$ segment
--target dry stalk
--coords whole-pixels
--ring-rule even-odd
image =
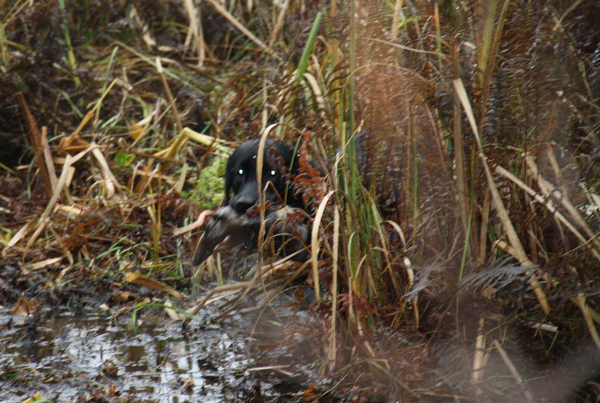
[[[154,117],[159,113],[159,108],[155,108],[148,116],[138,122],[135,122],[130,128],[130,137],[135,140],[130,147],[132,148],[140,142],[144,138],[154,125],[152,124]],[[167,112],[166,109],[161,116],[157,117],[156,122],[160,121]]]
[[[456,91],[454,91],[454,128],[453,132],[456,167],[456,183],[463,230],[466,239],[469,235],[467,234],[468,224],[468,216],[469,210],[466,196],[468,193],[466,181],[464,151],[462,125],[462,108]],[[457,42],[453,40],[453,79],[460,79]]]
[[[290,0],[285,0],[285,2],[281,8],[277,20],[270,37],[268,47],[272,48],[283,26],[285,19],[285,15],[287,11],[289,6]]]
[[[580,185],[583,189],[585,194],[588,199],[589,204],[598,207],[600,207],[600,196],[594,193],[592,193],[581,184]],[[600,220],[600,215],[596,209],[595,213],[595,217]]]
[[[515,230],[494,180],[486,158],[483,152],[483,148],[469,99],[461,79],[453,80],[453,85],[466,113],[477,143],[480,158],[484,167],[489,186],[495,206],[511,245],[515,250],[518,260],[523,267],[531,267],[535,265],[528,257]],[[543,310],[547,314],[551,310],[545,294],[539,285],[534,273],[529,273],[532,277],[531,285],[534,287],[534,292]]]
[[[43,150],[43,154],[46,167],[50,180],[52,187],[52,192],[56,191],[57,180],[54,163],[52,157],[50,149],[48,142],[47,135],[48,131],[46,126],[43,126],[41,135],[40,144]]]
[[[198,301],[197,305],[186,311],[189,315],[187,319],[184,322],[184,326],[187,326],[191,320],[192,316],[196,315],[197,313],[206,303],[213,295],[227,291],[245,288],[252,284],[252,280],[250,281],[237,283],[233,284],[229,284],[221,286],[216,287],[212,289],[202,298]]]
[[[377,38],[365,38],[362,40],[376,42],[386,44],[392,47],[416,53],[424,54],[428,54],[432,55],[439,56],[441,60],[445,60],[449,57],[445,54],[434,51],[428,51],[421,49],[414,48],[396,43],[389,41]],[[403,72],[408,73],[420,80],[424,82],[428,82],[426,78],[419,74],[417,74],[413,71],[399,66],[394,66]],[[422,47],[422,42],[418,45]]]
[[[600,249],[600,242],[595,234],[581,215],[577,209],[568,198],[568,193],[562,183],[560,187],[561,192],[552,189],[552,186],[549,181],[544,180],[539,174],[537,179],[542,181],[547,187],[553,197],[563,205],[563,206],[569,213],[572,218],[579,227],[583,229],[587,236],[590,237],[595,246]],[[560,177],[560,172],[555,154],[551,147],[547,147],[547,153],[552,167],[557,178]],[[528,163],[535,164],[533,158],[527,159]]]
[[[60,257],[56,258],[51,258],[47,259],[31,264],[29,268],[33,271],[39,270],[50,265],[55,264],[59,262],[63,259],[63,257]]]
[[[115,190],[120,188],[118,181],[110,169],[108,163],[106,159],[101,151],[95,143],[91,143],[90,147],[93,155],[97,161],[104,181],[104,188],[106,193],[105,195],[108,200],[113,197],[115,193]]]
[[[148,24],[144,21],[143,21],[136,8],[132,5],[130,13],[130,17],[134,19],[138,25],[142,30],[142,38],[150,50],[156,46],[156,40],[152,36],[149,29]]]
[[[398,29],[400,21],[400,19],[404,20],[405,19],[404,15],[402,11],[403,4],[403,0],[396,0],[394,8],[394,12],[391,29],[390,32],[390,39],[392,40],[396,40],[398,35]]]
[[[155,213],[156,207],[154,202],[154,198],[151,193],[150,198],[150,204],[145,208],[148,213],[151,221],[151,227],[152,229],[151,234],[154,248],[154,252],[158,255],[158,246],[160,235],[160,230],[159,232],[160,224],[160,212],[159,214],[159,218],[158,220]],[[150,192],[152,189],[150,186]]]
[[[489,51],[491,47],[492,35],[494,27],[496,10],[498,1],[496,0],[487,1],[487,7],[483,29],[483,40],[480,50],[477,65],[479,70],[478,73],[478,83],[480,88],[483,88],[484,84],[484,75],[487,69],[488,61],[491,55]],[[509,2],[506,0],[505,4]]]
[[[320,244],[318,239],[319,229],[323,216],[324,212],[329,200],[334,193],[332,189],[322,200],[317,210],[313,224],[311,236],[311,256],[313,280],[317,302],[320,302],[320,290],[318,270],[318,259],[320,248]]]
[[[161,174],[160,173],[159,171],[147,172],[136,168],[136,169],[131,172],[135,175],[137,175],[147,177],[150,179],[158,179],[159,177],[170,185],[175,185],[177,182],[173,176]]]
[[[87,123],[91,120],[94,115],[94,110],[90,110],[84,117],[75,131],[70,135],[62,139],[59,145],[59,148],[64,151],[68,150],[68,149],[74,141],[80,142],[84,141],[79,135]]]
[[[265,147],[267,138],[270,133],[278,124],[273,124],[268,126],[262,134],[260,139],[257,151],[256,166],[257,188],[259,199],[260,221],[261,225],[260,226],[258,238],[258,262],[262,262],[262,244],[265,233],[265,214],[266,210],[265,199],[266,184],[263,192],[262,183],[262,175],[264,164]],[[265,283],[262,274],[262,268],[259,264],[258,273],[263,290],[266,293]]]
[[[184,0],[184,5],[190,21],[189,31],[196,40],[196,50],[198,57],[198,62],[197,66],[202,67],[204,63],[205,57],[205,46],[203,36],[202,23],[201,16],[196,14],[196,8],[194,7],[193,0]]]
[[[533,397],[530,391],[527,389],[523,379],[505,351],[497,340],[494,340],[493,343],[495,347],[501,356],[505,364],[506,365],[518,384],[523,387],[523,392],[525,396],[528,401],[534,401]]]
[[[577,0],[566,10],[556,22],[555,27],[554,25],[553,31],[556,31],[561,25],[564,18],[570,13],[578,7],[580,6],[583,1],[584,0]]]
[[[177,108],[165,75],[163,70],[161,61],[160,57],[156,57],[156,68],[158,72],[164,87],[176,121],[178,130],[181,131],[183,130],[183,127],[180,116],[178,112]],[[173,156],[168,156],[171,157]]]
[[[274,371],[288,377],[291,377],[295,375],[293,372],[286,371],[281,368],[283,368],[287,367],[283,365],[275,365],[273,366],[268,366],[258,367],[248,368],[249,373],[250,372],[265,371]]]
[[[544,205],[558,220],[561,223],[568,229],[581,241],[582,245],[586,245],[590,250],[596,259],[600,262],[600,254],[590,245],[588,240],[576,229],[574,225],[569,222],[563,214],[555,209],[552,203],[548,198],[549,194],[544,197],[528,186],[518,178],[501,166],[497,166],[495,171],[499,174],[510,180],[526,192],[538,202]],[[542,179],[538,176],[538,180]]]
[[[101,94],[100,98],[96,101],[94,102],[95,106],[92,110],[95,114],[95,118],[93,124],[97,125],[100,119],[100,113],[102,104],[105,98],[109,93],[114,85],[119,81],[115,78],[111,83]]]
[[[3,24],[3,25],[2,29],[5,30],[12,21],[13,19],[17,17],[20,12],[28,5],[31,7],[33,6],[33,0],[29,0],[31,1],[24,1],[22,5],[20,5],[18,9],[15,10],[12,14],[8,16]],[[17,6],[18,2],[17,3],[13,8]]]
[[[439,14],[439,7],[436,1],[433,6],[434,6],[434,23],[435,27],[436,49],[439,56],[438,59],[438,67],[440,71],[443,69],[441,53],[442,55],[441,46],[441,41],[440,43],[441,34]]]
[[[19,92],[16,97],[28,128],[29,139],[34,150],[34,160],[36,163],[40,172],[45,185],[45,191],[51,198],[55,191],[56,183],[53,183],[47,166],[44,159],[45,148],[43,144],[42,135],[32,114],[22,92]]]
[[[52,233],[59,245],[61,250],[62,250],[64,257],[66,257],[69,262],[69,267],[65,268],[68,269],[74,265],[74,259],[72,254],[65,244],[62,238],[56,231],[53,227],[52,225],[48,225],[48,230]]]
[[[489,58],[486,50],[485,55],[487,65],[479,65],[481,66],[485,66],[485,75],[482,82],[481,110],[480,119],[480,125],[483,125],[485,120],[485,116],[487,112],[487,101],[489,97],[492,77],[495,66],[495,62],[500,46],[500,42],[510,0],[505,0],[498,22],[491,47]],[[494,13],[495,15],[496,2],[495,0],[490,3],[493,3]],[[494,16],[491,16],[491,26],[493,26]],[[491,13],[492,4],[490,4],[489,12]]]
[[[275,57],[279,60],[281,60],[280,56],[275,53],[272,48],[267,45],[259,39],[253,34],[241,23],[223,7],[219,3],[214,0],[206,0],[212,4],[219,13],[233,25],[251,40],[256,43],[259,47],[270,55]]]
[[[250,281],[236,284],[233,290],[238,290],[243,289],[243,291],[236,300],[232,303],[232,307],[218,317],[223,317],[231,312],[243,298],[247,294],[255,288],[259,278],[269,279],[276,276],[277,272],[288,269],[297,263],[291,261],[292,258],[302,251],[298,251],[270,265],[257,268],[258,271]],[[201,306],[209,303],[215,300],[239,293],[239,291],[235,291],[231,292],[228,292],[227,295],[220,295],[209,300],[210,295],[202,299],[203,302],[199,306],[193,309],[200,309]],[[229,287],[225,288],[221,287],[217,287],[211,292],[225,292],[233,288]],[[267,286],[273,288],[273,284],[278,285],[275,280],[271,282],[262,289],[266,293]],[[293,282],[294,276],[288,280]],[[301,272],[303,268],[301,268],[296,273]],[[209,258],[207,264],[211,263]],[[238,284],[242,284],[242,286],[238,286]]]
[[[600,338],[593,322],[592,311],[590,307],[586,303],[586,299],[583,293],[579,293],[576,297],[570,298],[581,310],[587,325],[589,332],[596,345],[600,350]]]
[[[333,268],[332,266],[333,274],[331,289],[332,303],[331,326],[327,358],[328,368],[330,372],[334,370],[336,359],[336,354],[337,350],[336,339],[337,303],[337,294],[338,286],[337,282],[338,274],[338,264],[339,242],[339,234],[340,220],[339,207],[335,204],[334,211],[334,223],[333,254],[332,258]]]
[[[510,254],[512,256],[517,260],[519,259],[515,250],[510,244],[505,241],[501,239],[497,239],[499,240],[494,241],[492,245],[492,248],[498,248],[506,253]]]
[[[256,286],[260,282],[262,291],[267,298],[261,306],[256,307],[243,310],[245,312],[261,309],[271,303],[274,298],[281,292],[283,291],[283,287],[279,288],[271,297],[268,297],[269,294],[267,288],[267,284],[264,283],[264,279],[269,277],[269,275],[273,274],[280,269],[288,268],[287,264],[293,255],[291,255],[283,259],[270,265],[270,269],[263,266],[257,267],[257,272],[251,281],[245,283],[246,285],[242,292],[238,296],[237,298],[230,303],[231,307],[217,316],[214,320],[219,320],[231,314],[237,306]],[[270,290],[280,285],[276,280],[268,284]]]
[[[381,217],[377,216],[376,222],[377,222],[376,228],[379,238],[381,245],[381,253],[384,255],[386,263],[386,270],[389,274],[395,291],[398,298],[401,299],[403,294],[402,290],[401,290],[394,273],[392,266],[392,262],[390,258],[390,252],[387,246],[386,237],[380,224],[381,220]],[[371,195],[367,193],[368,200],[375,207],[376,203],[371,196]]]
[[[16,249],[22,252],[22,253],[26,253],[28,251],[25,249],[16,247],[16,244],[27,234],[29,229],[39,217],[35,216],[30,220],[26,224],[22,226],[7,244],[5,248],[3,248],[2,253],[2,258],[8,258],[8,250],[12,248]]]
[[[49,222],[49,218],[54,208],[54,207],[60,196],[61,191],[64,187],[70,172],[69,167],[96,147],[90,147],[73,157],[69,154],[67,154],[61,175],[58,181],[58,183],[46,208],[42,214],[37,224],[38,226],[33,234],[27,242],[26,249],[29,249]],[[10,241],[6,248],[10,247],[13,240]]]
[[[478,260],[479,258],[478,264],[482,264],[485,262],[487,253],[487,245],[488,231],[489,217],[491,206],[491,192],[486,189],[484,198],[482,211],[481,216],[481,222]]]
[[[478,333],[476,339],[475,352],[473,360],[473,370],[471,376],[471,382],[474,383],[478,382],[480,378],[481,379],[484,369],[485,337],[483,333],[484,329],[484,317],[481,317],[479,321]]]
[[[126,272],[125,277],[125,281],[140,286],[158,290],[169,294],[181,301],[185,299],[181,293],[170,286],[160,281],[146,276],[136,271],[132,272]]]
[[[157,178],[157,173],[159,172],[159,168],[155,168],[151,173],[150,171],[154,162],[152,158],[145,168],[144,173],[135,172],[141,176],[145,179],[140,180],[136,186],[134,192],[140,196],[140,199],[144,193],[146,189],[151,183],[154,178]]]
[[[322,94],[322,92],[315,77],[309,73],[305,73],[303,76],[310,86],[312,90],[315,97],[316,102],[321,112],[321,117],[325,117],[326,110],[325,105],[325,100]]]

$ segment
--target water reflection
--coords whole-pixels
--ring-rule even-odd
[[[51,373],[57,370],[107,385],[114,384],[121,392],[133,395],[137,398],[167,403],[192,402],[219,402],[238,398],[239,390],[251,388],[257,374],[247,370],[256,365],[249,355],[250,346],[260,341],[262,332],[268,336],[268,343],[282,339],[282,326],[275,327],[266,320],[263,325],[256,323],[257,318],[233,318],[220,328],[199,330],[182,335],[180,323],[173,323],[161,316],[154,318],[147,313],[136,337],[129,331],[130,321],[129,317],[119,317],[118,322],[109,322],[109,316],[90,311],[79,312],[61,311],[42,319],[38,325],[35,340],[27,342],[22,340],[26,325],[25,318],[14,316],[14,325],[0,334],[0,368],[20,368],[26,366]],[[71,401],[79,391],[75,390],[61,395],[53,402]],[[12,315],[0,310],[0,324],[7,323]],[[270,387],[268,383],[262,383],[266,389]],[[262,331],[253,333],[253,329]]]

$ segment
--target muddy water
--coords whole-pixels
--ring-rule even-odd
[[[141,313],[137,328],[137,336],[132,333],[131,316],[122,315],[110,321],[111,313],[92,308],[75,310],[66,308],[44,312],[33,333],[24,316],[12,315],[3,309],[0,313],[0,357],[0,401],[22,401],[38,392],[54,402],[69,402],[103,393],[139,401],[152,401],[168,403],[193,402],[220,402],[241,399],[249,395],[257,379],[261,379],[261,392],[264,397],[276,397],[286,393],[301,392],[316,380],[314,360],[301,348],[303,340],[296,340],[291,348],[282,346],[284,324],[293,321],[300,324],[307,316],[284,306],[257,314],[247,314],[230,317],[221,324],[201,327],[193,322],[188,330],[183,333],[181,323],[172,322],[157,307]],[[279,366],[275,369],[263,367],[275,364]],[[210,315],[215,312],[204,310],[203,315]],[[5,328],[11,317],[13,323]],[[109,387],[114,384],[114,393]]]

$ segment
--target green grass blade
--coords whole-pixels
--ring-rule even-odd
[[[296,78],[298,83],[302,80],[303,76],[307,69],[309,59],[313,49],[315,43],[319,28],[322,17],[322,11],[319,11],[316,17],[314,22],[306,44],[301,58],[297,68]]]

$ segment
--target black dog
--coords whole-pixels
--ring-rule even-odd
[[[257,165],[258,140],[249,140],[240,145],[228,159],[225,176],[225,206],[217,211],[207,214],[208,220],[205,230],[198,244],[193,261],[193,265],[199,265],[207,258],[223,243],[255,248],[257,244],[259,229],[261,225],[260,217],[254,209],[260,202],[257,175]],[[284,251],[288,254],[301,250],[307,241],[309,231],[303,219],[305,215],[302,211],[305,207],[301,197],[297,195],[293,186],[293,180],[300,172],[299,156],[292,147],[281,142],[268,139],[265,144],[261,187],[265,190],[265,203],[267,207],[264,224],[267,232],[277,236],[276,249],[285,244]]]
[[[294,148],[281,142],[268,139],[265,144],[265,150],[262,171],[262,188],[266,186],[265,197],[265,202],[275,205],[285,205],[297,208],[305,208],[301,198],[297,196],[292,188],[292,182],[294,177],[299,174],[299,155],[294,153]],[[249,140],[240,145],[228,159],[225,176],[225,204],[230,206],[239,214],[246,214],[249,209],[260,203],[257,180],[257,171],[256,166],[259,140]],[[233,191],[233,197],[229,196]]]

